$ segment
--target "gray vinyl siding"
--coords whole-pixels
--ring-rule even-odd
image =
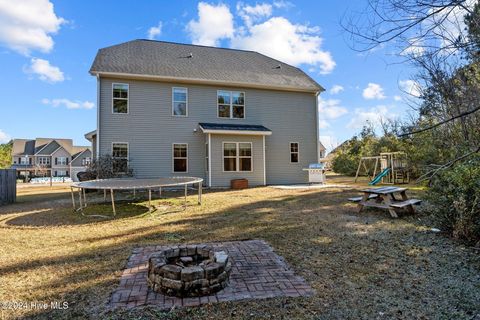
[[[258,186],[264,184],[263,155],[263,136],[251,136],[245,135],[241,136],[235,135],[217,135],[213,134],[211,138],[212,157],[211,161],[212,171],[212,187],[221,186],[230,186],[230,180],[244,178],[249,180],[249,186]],[[223,172],[223,142],[248,142],[252,143],[252,171],[250,172],[241,171],[235,172]]]
[[[112,142],[129,142],[129,159],[135,175],[139,177],[154,177],[180,175],[197,176],[207,178],[205,164],[205,146],[206,136],[198,127],[199,122],[250,124],[262,125],[272,130],[272,135],[266,137],[266,184],[282,184],[305,183],[308,175],[301,169],[308,167],[308,164],[317,162],[316,127],[316,96],[312,93],[302,93],[257,89],[237,88],[132,80],[101,78],[100,84],[99,137],[99,150],[101,155],[110,154]],[[217,90],[245,91],[245,119],[226,119],[217,117]],[[129,114],[112,114],[112,83],[129,83]],[[172,143],[188,143],[188,174],[172,173]],[[188,87],[188,117],[172,117],[172,87]],[[221,163],[218,169],[212,160],[212,184],[228,186],[231,173],[223,174]],[[300,160],[298,164],[290,164],[290,155],[289,142],[299,142]],[[254,173],[251,184],[263,184],[263,173]],[[212,148],[212,159],[223,156],[221,149]],[[240,136],[239,140],[254,139],[261,141],[261,137]],[[254,155],[254,170],[260,166],[258,155]],[[214,174],[217,169],[221,172]]]

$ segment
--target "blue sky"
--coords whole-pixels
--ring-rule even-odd
[[[78,144],[87,144],[83,134],[96,128],[96,81],[88,72],[97,50],[103,47],[139,38],[147,38],[186,43],[194,43],[255,50],[300,67],[327,90],[320,97],[321,138],[328,149],[356,134],[367,119],[375,124],[380,118],[404,117],[410,108],[406,105],[404,90],[412,92],[413,82],[409,81],[414,71],[405,65],[395,63],[399,59],[392,57],[393,49],[386,47],[366,53],[353,51],[340,25],[341,18],[347,12],[365,7],[364,1],[275,1],[271,2],[231,1],[216,2],[178,1],[68,1],[25,0],[0,3],[0,79],[1,91],[0,143],[12,138],[54,137],[71,138]]]

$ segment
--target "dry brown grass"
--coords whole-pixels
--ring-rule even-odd
[[[205,193],[203,206],[195,206],[195,196],[189,197],[191,205],[184,211],[148,215],[143,201],[122,203],[117,210],[123,213],[116,219],[88,218],[72,212],[67,194],[60,193],[46,201],[39,201],[39,195],[32,191],[19,196],[20,203],[0,208],[0,301],[32,302],[68,301],[68,310],[0,310],[0,317],[9,318],[17,317],[142,319],[158,317],[167,319],[288,318],[328,319],[333,318],[473,318],[480,308],[479,257],[442,235],[429,232],[428,222],[421,215],[392,220],[386,212],[369,210],[361,214],[356,213],[355,206],[345,200],[355,194],[355,190],[328,189],[320,190],[281,190],[270,188],[256,188],[242,191],[211,191]],[[265,238],[318,293],[312,298],[288,299],[283,298],[214,304],[196,308],[180,309],[167,313],[151,308],[112,312],[105,309],[109,294],[118,284],[118,278],[133,248],[150,244],[189,243],[242,239]],[[109,212],[109,205],[90,205],[87,213]]]

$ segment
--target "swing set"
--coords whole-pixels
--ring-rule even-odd
[[[380,182],[380,181],[385,184],[392,184],[409,183],[410,177],[407,161],[407,156],[405,152],[384,152],[377,156],[361,157],[355,176],[355,181],[356,183],[363,167],[364,170],[363,175],[365,175],[371,180],[369,185],[374,185]]]

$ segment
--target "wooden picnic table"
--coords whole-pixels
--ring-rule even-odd
[[[351,198],[350,200],[358,203],[358,211],[361,212],[364,207],[371,207],[387,209],[392,217],[397,218],[398,216],[396,210],[403,209],[410,213],[415,213],[414,205],[420,203],[422,200],[414,199],[409,199],[406,193],[407,188],[394,187],[390,187],[370,188],[362,190],[364,196],[356,198]],[[401,199],[396,198],[394,194],[400,194]]]

